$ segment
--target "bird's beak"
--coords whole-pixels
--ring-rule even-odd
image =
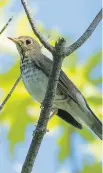
[[[12,40],[15,44],[18,43],[17,39],[13,38],[7,37],[8,39]]]

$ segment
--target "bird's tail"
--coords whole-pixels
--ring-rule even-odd
[[[87,104],[89,111],[90,109],[90,116],[89,114],[90,118],[90,123],[87,124],[92,131],[102,140],[102,127],[103,127],[102,123],[96,116]],[[92,122],[92,123],[91,124],[91,122]]]
[[[102,140],[102,122],[96,117],[94,113],[93,114],[92,120],[93,124],[91,125],[90,126],[91,130]]]
[[[78,122],[67,112],[61,109],[59,109],[57,115],[65,121],[75,127],[79,129],[82,129],[82,125]]]

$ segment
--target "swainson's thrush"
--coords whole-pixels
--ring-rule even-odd
[[[22,36],[18,38],[8,38],[15,42],[21,58],[20,66],[22,77],[23,82],[27,90],[30,94],[37,102],[42,103],[42,102],[44,98],[47,86],[50,70],[52,65],[52,61],[47,57],[42,54],[40,45],[32,38],[27,36]],[[82,125],[80,124],[85,123],[101,140],[102,138],[102,124],[101,122],[95,115],[88,105],[85,99],[82,95],[81,93],[61,69],[61,71],[59,81],[56,93],[55,100],[54,105],[53,103],[53,108],[58,110],[58,111],[57,115],[64,120],[74,126],[80,129],[82,129]]]

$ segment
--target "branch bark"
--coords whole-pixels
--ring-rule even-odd
[[[0,111],[1,111],[11,96],[16,87],[21,79],[21,76],[19,76],[19,77],[14,84],[9,93],[4,100],[0,106]]]
[[[48,49],[52,54],[54,52],[54,48],[47,42],[37,29],[31,14],[26,1],[25,0],[21,0],[21,2],[24,8],[26,14],[28,18],[28,20],[34,33],[43,45],[46,49]]]
[[[0,106],[0,111],[1,111],[6,103],[10,97],[15,88],[19,81],[19,78],[18,78],[14,85],[9,93]],[[11,21],[12,21],[13,17],[11,17],[5,25],[0,32],[0,35],[3,33],[8,26]]]
[[[35,131],[35,135],[34,133],[33,138],[28,152],[23,166],[22,169],[21,173],[31,173],[33,166],[34,163],[39,149],[44,136],[47,130],[46,130],[52,108],[53,103],[57,86],[61,69],[62,63],[64,57],[61,56],[62,49],[62,45],[66,42],[65,41],[64,39],[60,39],[58,43],[56,43],[55,49],[55,53],[53,55],[54,59],[53,64],[50,75],[48,83],[48,85],[47,89],[43,103],[43,105],[41,111],[39,120],[37,124],[36,130]],[[48,108],[47,106],[48,104]]]
[[[6,24],[2,29],[0,32],[0,36],[8,26],[11,21],[13,17],[11,17]]]
[[[55,48],[51,47],[44,39],[37,30],[31,16],[26,4],[24,0],[21,0],[22,4],[23,5],[29,21],[33,30],[35,34],[41,42],[53,55],[53,66],[52,66],[50,75],[48,83],[47,89],[43,103],[38,123],[36,128],[35,133],[33,136],[33,138],[29,149],[25,160],[22,168],[21,173],[31,173],[33,166],[34,163],[40,147],[41,143],[46,132],[47,124],[49,120],[50,114],[52,107],[54,99],[57,86],[59,78],[62,62],[65,56],[68,55],[73,52],[83,44],[90,36],[98,24],[101,19],[101,10],[90,26],[88,32],[87,31],[85,35],[84,33],[84,37],[81,38],[71,46],[68,48],[67,49],[64,47],[65,41],[64,39],[60,39],[56,44]],[[90,32],[90,28],[94,28],[91,30]],[[48,104],[48,108],[47,106]]]
[[[102,14],[103,10],[102,8],[91,23],[90,25],[80,38],[70,46],[64,49],[64,56],[68,56],[80,47],[86,42],[89,37],[90,39],[90,37],[98,25],[99,23],[102,19]]]

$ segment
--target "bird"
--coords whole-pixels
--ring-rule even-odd
[[[91,109],[88,104],[86,100],[82,94],[72,81],[68,78],[66,74],[61,70],[59,79],[57,87],[56,93],[53,104],[53,114],[55,114],[62,119],[73,126],[79,129],[82,129],[84,124],[92,131],[102,140],[102,123],[97,117]],[[28,36],[20,36],[16,38],[7,37],[15,43],[20,56],[20,69],[23,83],[24,83],[26,89],[33,99],[41,104],[42,104],[43,100],[45,96],[47,86],[51,68],[52,66],[53,61],[45,55],[42,53],[40,44],[34,39],[32,37]]]

